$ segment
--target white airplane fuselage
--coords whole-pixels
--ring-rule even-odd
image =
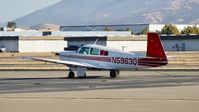
[[[107,50],[109,52],[108,56],[95,55],[85,54],[79,54],[79,51],[75,52],[69,52],[65,51],[60,53],[59,56],[60,56],[60,60],[66,60],[70,61],[86,63],[89,64],[94,65],[99,69],[109,69],[107,70],[116,69],[130,69],[137,68],[138,66],[138,56],[135,55],[137,54],[132,53],[124,52],[112,49],[108,49],[104,47],[104,49],[103,48],[103,46],[93,45],[87,45],[82,47],[96,48],[100,49],[105,50]]]

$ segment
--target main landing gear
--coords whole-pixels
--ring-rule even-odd
[[[118,74],[119,76],[119,71],[117,70],[111,70],[110,73],[110,77],[112,78],[116,78],[117,76]]]
[[[85,71],[86,69],[81,67],[79,68],[77,68],[77,76],[79,79],[83,79],[86,78],[86,74]],[[119,70],[111,70],[110,73],[110,77],[112,78],[116,78],[117,76],[118,74],[119,76]],[[75,77],[75,73],[71,70],[70,71],[68,74],[68,78],[72,79],[73,78]]]
[[[70,71],[68,75],[68,78],[74,78],[75,77],[75,73],[72,71]]]

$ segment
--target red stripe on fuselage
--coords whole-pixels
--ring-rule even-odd
[[[103,57],[89,56],[84,56],[70,55],[65,55],[61,57],[65,57],[77,59],[83,59],[87,60],[100,61],[107,62],[111,62],[111,57]]]
[[[163,58],[159,58],[153,57],[155,58],[142,58],[138,59],[138,65],[143,66],[156,67],[158,67],[163,66],[168,64],[168,63],[167,59]]]

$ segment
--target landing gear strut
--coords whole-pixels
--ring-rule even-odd
[[[115,78],[118,74],[119,76],[119,71],[115,70],[111,70],[110,73],[110,77],[113,78]]]
[[[76,71],[77,69],[77,76],[79,79],[83,79],[86,78],[86,72],[85,74],[86,68],[82,67],[77,67]]]
[[[78,76],[79,79],[85,79],[86,77],[86,73],[84,73],[84,76]]]

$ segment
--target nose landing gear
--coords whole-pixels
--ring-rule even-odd
[[[75,73],[72,71],[75,70],[77,71],[77,74],[76,74],[79,79],[83,79],[86,78],[86,72],[85,74],[86,68],[82,67],[76,67],[78,68],[74,69],[71,68],[69,73],[68,74],[68,78],[74,78],[75,77]]]

